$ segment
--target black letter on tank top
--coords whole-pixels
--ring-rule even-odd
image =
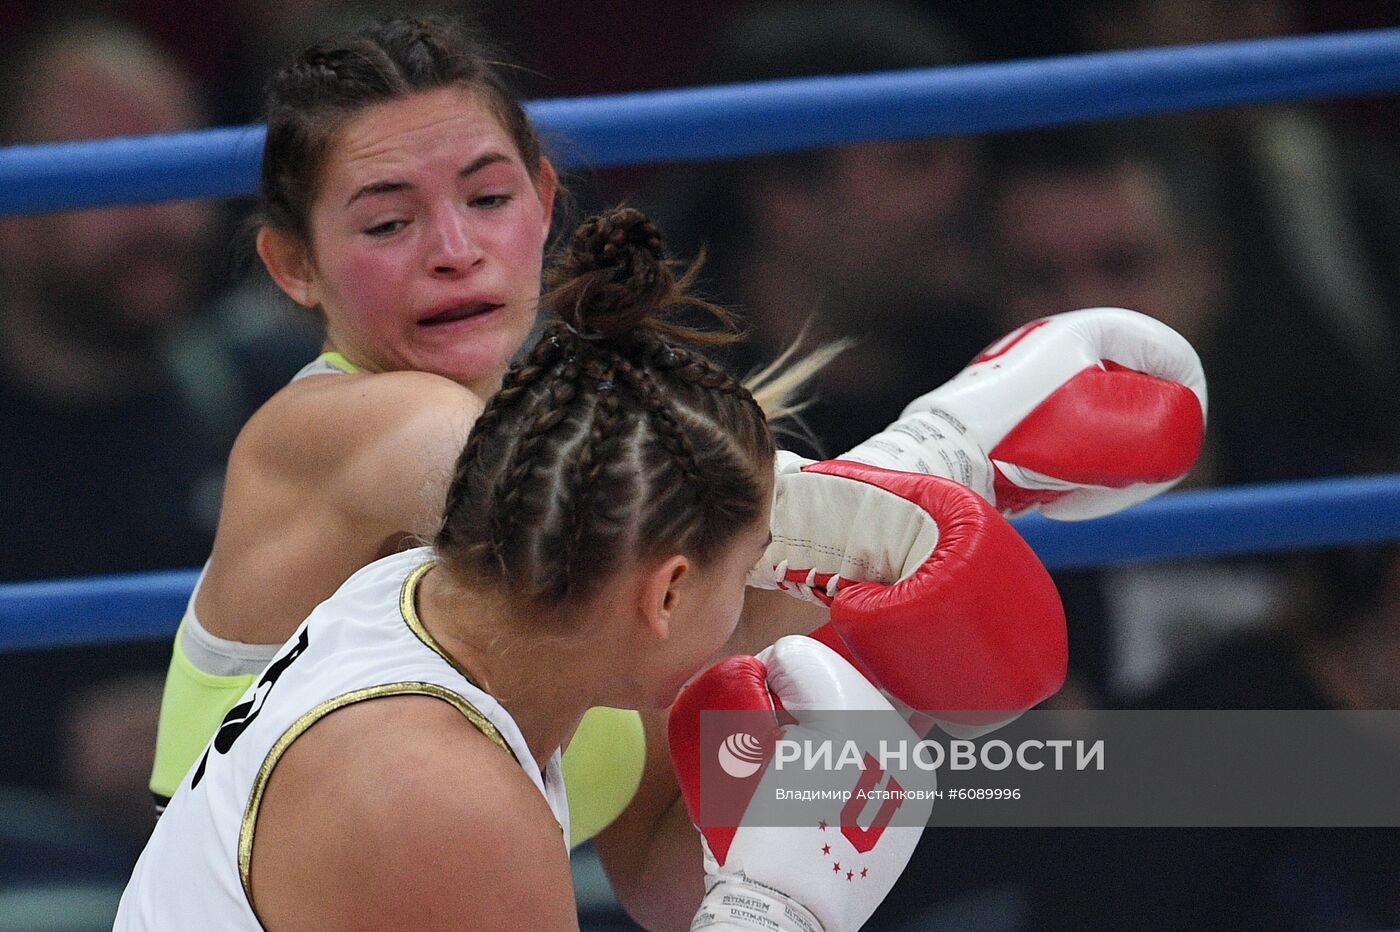
[[[226,754],[237,739],[258,716],[273,686],[288,666],[304,652],[308,645],[308,630],[303,627],[298,638],[289,651],[277,658],[268,666],[250,698],[234,706],[226,715],[212,742],[212,749],[221,754]],[[201,781],[207,764],[209,753],[207,748],[192,778],[191,789],[197,787]]]

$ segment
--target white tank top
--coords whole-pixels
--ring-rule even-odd
[[[268,777],[283,752],[304,731],[326,714],[357,701],[402,694],[430,695],[452,704],[477,728],[510,752],[547,801],[562,830],[560,843],[567,846],[570,821],[557,749],[541,773],[515,722],[494,698],[477,687],[448,659],[419,621],[413,604],[417,583],[433,564],[434,552],[424,547],[384,558],[355,573],[332,597],[316,608],[226,718],[200,761],[182,781],[141,856],[121,899],[115,930],[258,930],[262,927],[253,910],[249,874],[258,809]]]

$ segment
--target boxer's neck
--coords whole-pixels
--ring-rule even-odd
[[[449,657],[467,677],[501,704],[519,727],[537,763],[543,768],[556,749],[567,745],[586,709],[599,705],[617,666],[601,662],[599,641],[564,629],[555,634],[541,619],[522,617],[519,607],[485,589],[467,588],[439,566],[425,574],[418,588],[417,607],[420,621]],[[586,619],[578,619],[584,631]]]

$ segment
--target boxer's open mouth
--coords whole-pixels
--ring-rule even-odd
[[[455,322],[469,318],[482,316],[491,313],[504,305],[486,302],[473,302],[449,308],[419,321],[420,326],[432,326]]]

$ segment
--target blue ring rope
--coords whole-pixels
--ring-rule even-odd
[[[565,164],[613,165],[674,160],[723,158],[859,141],[1023,129],[1179,110],[1383,92],[1400,88],[1400,28],[1329,35],[1111,53],[835,78],[807,79],[534,103],[530,109],[546,131],[574,146]],[[1400,539],[1400,474],[1180,493],[1092,522],[1067,525],[1032,516],[1016,523],[1049,567],[1063,569],[1145,560],[1200,558]],[[263,128],[256,126],[148,137],[0,149],[0,215],[185,198],[250,195],[256,187]],[[164,638],[171,636],[197,575],[195,570],[0,585],[0,651]]]
[[[853,142],[1026,129],[1183,110],[1378,93],[1400,89],[1400,28],[1082,55],[852,76],[803,79],[537,102],[529,107],[548,137],[560,139],[564,165],[606,166],[667,161],[719,159]],[[252,126],[148,137],[13,147],[0,151],[0,216],[181,198],[247,196],[256,191],[264,127]]]
[[[1015,524],[1050,569],[1072,569],[1140,561],[1202,558],[1400,540],[1400,474],[1249,486],[1169,494],[1106,518],[1073,523],[1051,521],[1035,515],[1016,520]],[[138,640],[170,639],[198,576],[194,569],[67,580],[18,583],[0,586],[0,652]]]

